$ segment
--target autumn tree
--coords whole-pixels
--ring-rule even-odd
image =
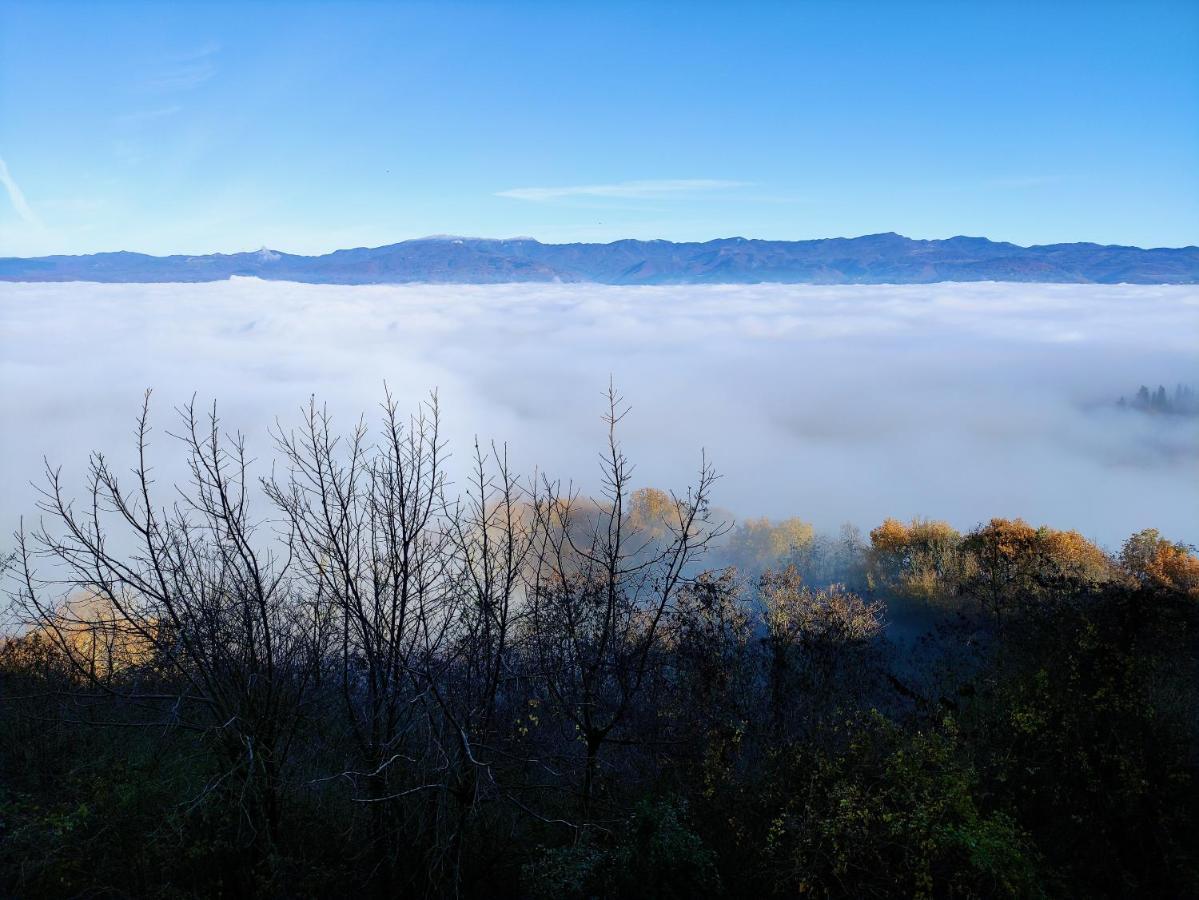
[[[781,571],[767,571],[758,580],[758,593],[765,630],[771,719],[775,733],[781,737],[786,727],[787,712],[793,698],[812,698],[829,688],[836,671],[854,665],[857,651],[881,634],[883,605],[878,602],[868,602],[836,585],[824,590],[813,590],[805,585],[796,567],[789,566]]]
[[[777,566],[791,555],[810,546],[815,538],[815,531],[812,525],[796,517],[787,518],[777,522],[763,517],[745,519],[729,534],[726,551],[729,562],[743,572],[756,575],[768,568]]]
[[[871,531],[867,568],[871,588],[880,589],[890,596],[930,606],[944,608],[950,604],[971,569],[969,556],[963,552],[961,534],[945,522],[915,518],[909,524],[890,517]]]
[[[998,629],[1002,629],[1004,621],[1009,615],[1017,614],[1031,604],[1069,597],[1109,580],[1114,572],[1111,561],[1102,550],[1075,531],[1061,531],[1045,527],[1035,528],[1023,520],[996,518],[966,536],[962,543],[963,549],[970,554],[971,570],[966,581],[966,590],[988,610]]]
[[[1120,555],[1120,562],[1126,572],[1139,583],[1147,587],[1178,594],[1199,600],[1199,559],[1191,546],[1181,543],[1168,541],[1155,529],[1146,529],[1131,536],[1123,545]]]

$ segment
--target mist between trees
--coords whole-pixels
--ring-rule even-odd
[[[0,652],[0,891],[17,896],[682,897],[810,894],[818,897],[1181,896],[1197,890],[1196,621],[1199,563],[1192,548],[1142,530],[1112,556],[1077,533],[997,518],[964,534],[939,521],[885,521],[871,531],[820,535],[800,519],[731,521],[713,506],[714,463],[697,453],[690,486],[669,491],[639,486],[618,435],[627,407],[611,389],[598,453],[603,488],[590,497],[551,475],[514,473],[503,445],[475,442],[467,480],[451,485],[436,396],[409,415],[386,396],[379,414],[342,431],[315,401],[297,427],[276,426],[274,468],[260,478],[242,438],[224,433],[215,409],[183,408],[170,427],[191,477],[177,487],[154,483],[149,396],[136,426],[137,466],[125,473],[94,453],[83,493],[49,468],[37,518],[27,520],[5,562],[12,626]]]

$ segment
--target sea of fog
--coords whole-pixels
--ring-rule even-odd
[[[216,400],[228,427],[244,430],[262,473],[271,465],[271,426],[298,422],[300,409],[314,393],[348,429],[362,412],[374,417],[385,383],[410,408],[436,388],[459,474],[476,437],[506,441],[521,471],[539,469],[590,490],[597,482],[605,393],[610,375],[632,406],[621,433],[639,484],[683,488],[693,477],[703,448],[722,474],[715,502],[741,516],[801,516],[830,531],[846,520],[868,529],[887,516],[943,518],[964,529],[997,515],[1077,529],[1113,548],[1133,531],[1152,526],[1173,538],[1199,544],[1199,421],[1119,410],[1113,402],[1144,385],[1199,384],[1199,290],[1193,287],[976,284],[909,286],[692,286],[502,285],[318,286],[236,279],[213,284],[2,284],[0,297],[0,552],[8,548],[20,515],[32,515],[43,457],[62,467],[66,483],[81,490],[88,450],[101,449],[115,462],[130,462],[134,422],[144,388],[154,388],[154,470],[162,486],[181,473],[178,450],[167,435],[180,402]]]

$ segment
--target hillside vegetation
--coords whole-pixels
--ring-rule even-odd
[[[341,432],[315,403],[300,428],[276,432],[276,465],[263,480],[252,477],[249,450],[211,414],[187,408],[172,428],[192,475],[176,492],[153,482],[148,401],[138,427],[139,466],[130,474],[93,455],[84,497],[49,471],[39,520],[29,518],[6,565],[11,603],[24,624],[0,644],[0,894],[19,897],[838,897],[1181,897],[1199,893],[1197,754],[1199,561],[1192,548],[1142,530],[1111,555],[1076,532],[998,518],[963,533],[942,522],[886,520],[871,531],[821,535],[803,520],[725,522],[711,504],[715,470],[699,458],[690,489],[638,488],[617,434],[624,407],[612,393],[601,455],[604,490],[585,497],[560,480],[517,478],[502,446],[475,446],[470,479],[451,485],[435,399],[407,418],[387,399],[380,422]]]

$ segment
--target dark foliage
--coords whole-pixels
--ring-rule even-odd
[[[796,524],[726,532],[709,510],[710,467],[690,492],[633,491],[615,430],[623,411],[612,395],[602,497],[584,498],[548,480],[526,485],[509,474],[503,448],[479,449],[463,495],[449,497],[435,403],[409,423],[388,402],[377,439],[361,428],[340,439],[315,405],[299,432],[278,435],[287,472],[255,487],[239,444],[190,409],[181,435],[195,475],[173,507],[156,506],[148,477],[120,484],[97,456],[91,486],[99,502],[69,506],[53,472],[46,492],[46,530],[22,536],[6,565],[13,608],[26,614],[25,628],[0,642],[0,895],[24,897],[649,897],[1178,897],[1198,894],[1199,562],[1190,548],[1142,531],[1113,558],[1074,533],[996,519],[963,536],[942,523],[889,521],[863,539],[817,539]],[[712,563],[738,553],[773,565],[754,579]]]

